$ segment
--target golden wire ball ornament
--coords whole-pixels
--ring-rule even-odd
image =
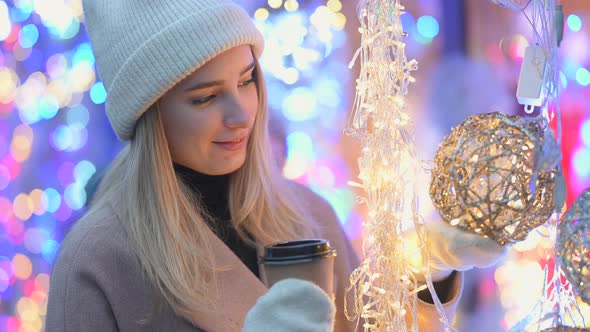
[[[546,139],[537,120],[495,112],[472,116],[456,127],[441,142],[435,156],[430,188],[430,196],[441,217],[451,225],[491,239],[502,245],[512,244],[525,239],[531,230],[545,223],[554,211],[555,166],[539,165],[543,155],[541,150]]]
[[[563,217],[557,229],[557,258],[562,267],[564,273],[582,300],[590,305],[590,264],[590,189],[586,189],[576,200]]]

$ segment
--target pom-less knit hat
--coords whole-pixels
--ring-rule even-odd
[[[254,25],[248,14],[239,6],[228,0],[83,0],[83,8],[86,26],[93,48],[98,72],[107,92],[106,107],[107,117],[120,140],[129,140],[133,137],[135,125],[140,116],[168,90],[208,61],[227,50],[240,45],[251,45],[255,56],[259,57],[263,49],[263,37]]]

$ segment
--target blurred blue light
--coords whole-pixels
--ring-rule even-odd
[[[320,104],[329,107],[338,107],[342,101],[342,98],[340,94],[341,88],[339,82],[334,79],[320,79],[322,78],[316,80],[312,83],[314,92],[315,93]]]
[[[41,253],[43,244],[50,238],[49,233],[45,230],[41,228],[35,228],[29,226],[27,231],[24,237],[24,243],[27,250],[32,253]]]
[[[35,3],[35,0],[20,0],[16,1],[13,1],[15,8],[17,8],[23,12],[31,14],[30,13],[33,11]]]
[[[72,67],[76,66],[78,63],[83,62],[87,62],[92,65],[96,64],[95,63],[95,59],[94,56],[92,52],[92,49],[89,43],[81,43],[77,48],[73,57],[72,62]]]
[[[67,111],[67,123],[70,125],[78,124],[86,127],[89,121],[89,111],[84,105],[80,104],[72,108]]]
[[[585,177],[590,176],[590,148],[583,148],[574,152],[572,159],[573,166],[576,173],[579,177]]]
[[[80,124],[76,123],[68,126],[71,136],[71,144],[65,150],[69,152],[76,151],[80,149],[86,145],[88,138],[88,132],[86,128]]]
[[[55,97],[51,96],[47,96],[46,98],[42,98],[39,102],[39,113],[42,118],[46,119],[50,119],[54,118],[57,114],[59,110],[59,106],[58,102]]]
[[[281,109],[283,101],[284,101],[285,97],[288,92],[284,85],[280,83],[276,80],[270,80],[267,85],[268,87],[268,91],[273,93],[268,93],[268,102],[271,109],[277,110]],[[271,77],[272,77],[270,73],[265,73]]]
[[[68,206],[73,210],[79,210],[85,205],[86,201],[86,193],[83,184],[77,183],[79,182],[74,182],[66,187],[64,194],[65,201]]]
[[[61,197],[59,193],[56,189],[52,188],[48,188],[44,190],[44,193],[47,198],[48,202],[47,211],[51,213],[52,213],[56,212],[59,208],[61,204]]]
[[[92,86],[90,90],[90,97],[92,101],[96,104],[101,104],[105,102],[107,95],[107,93],[102,82],[99,81]]]
[[[41,254],[43,258],[47,263],[52,264],[54,260],[59,249],[60,245],[57,241],[53,240],[48,240],[43,243]]]
[[[331,44],[334,49],[338,49],[346,45],[347,41],[347,37],[346,34],[342,33],[335,33],[333,36],[332,42]]]
[[[432,38],[428,38],[419,33],[414,33],[413,36],[413,38],[418,44],[423,45],[427,45],[431,43],[432,43],[433,39]]]
[[[315,95],[309,88],[301,86],[294,89],[284,100],[282,106],[282,110],[284,115],[288,120],[297,122],[304,121],[314,118],[317,114],[317,100]]]
[[[571,80],[575,80],[576,78],[576,73],[580,65],[570,58],[564,58],[562,62],[562,70],[565,74],[567,78]]]
[[[34,46],[37,42],[39,37],[39,32],[35,24],[27,24],[21,28],[18,39],[20,44],[22,48],[30,48]]]
[[[561,86],[561,92],[565,91],[567,88],[568,84],[568,80],[564,72],[562,71],[560,71],[559,75]]]
[[[567,25],[571,31],[572,31],[576,32],[581,30],[582,26],[582,21],[579,16],[575,15],[576,14],[572,14],[568,16],[567,21]]]
[[[583,122],[581,126],[580,133],[582,141],[586,147],[590,148],[590,118]]]
[[[312,141],[310,137],[306,132],[296,131],[289,134],[286,139],[287,147],[287,151],[289,156],[296,154],[303,156],[305,160],[313,160],[314,156],[314,150]]]
[[[69,126],[63,125],[59,125],[53,132],[52,137],[53,145],[59,150],[63,151],[67,149],[72,145],[73,136]]]
[[[435,37],[439,34],[439,24],[437,20],[431,16],[423,16],[417,19],[417,28],[419,33],[423,36],[427,38],[431,39]]]
[[[74,171],[74,177],[76,181],[77,182],[84,186],[95,172],[96,172],[96,169],[94,165],[90,162],[86,160],[82,160],[75,166]]]
[[[23,8],[15,7],[9,7],[10,9],[10,17],[11,21],[16,22],[23,22],[27,20],[30,16],[32,11],[32,5],[29,7],[21,7]]]
[[[406,12],[402,15],[401,16],[400,20],[401,18],[402,27],[404,32],[411,32],[414,28],[416,23],[414,17],[411,13],[407,12]]]
[[[60,35],[61,39],[65,39],[64,40],[73,38],[74,37],[79,33],[80,27],[80,23],[79,21],[76,17],[72,17],[70,24],[66,30]]]
[[[579,84],[583,86],[587,86],[590,85],[590,72],[585,68],[579,68],[576,72],[576,80]]]

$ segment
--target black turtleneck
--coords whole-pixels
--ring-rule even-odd
[[[213,220],[205,219],[209,226],[218,236],[249,269],[258,277],[259,275],[256,249],[241,239],[231,222],[231,217],[229,209],[229,175],[218,175],[216,176],[203,174],[178,164],[174,164],[174,168],[177,174],[188,186],[200,200]]]

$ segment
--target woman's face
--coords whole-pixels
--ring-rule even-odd
[[[236,171],[245,162],[247,146],[258,109],[258,98],[255,71],[255,62],[250,47],[243,45],[229,50],[215,57],[170,90],[160,100],[160,110],[171,156],[174,162],[208,175],[221,175]]]

